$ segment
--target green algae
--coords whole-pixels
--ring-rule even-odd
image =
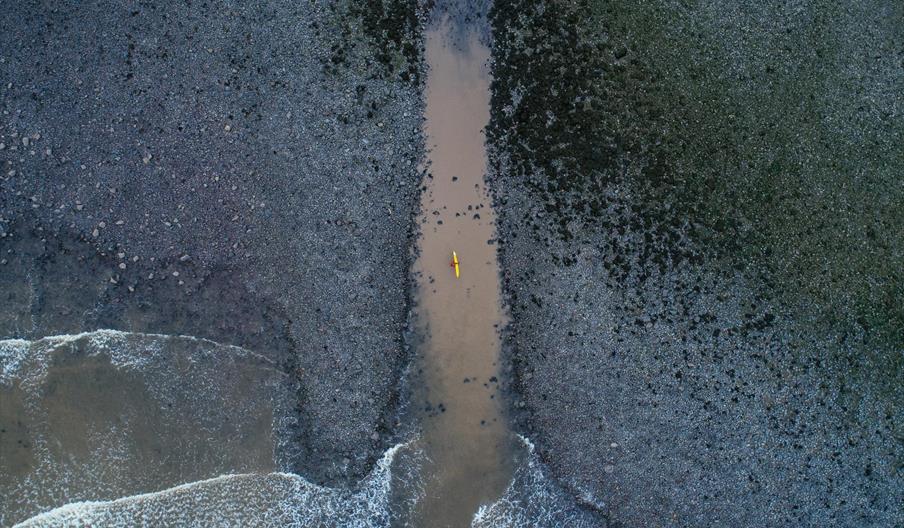
[[[849,34],[873,6],[848,7],[829,2],[811,2],[811,9],[797,11],[776,3],[744,10],[716,9],[704,2],[638,2],[614,0],[569,2],[517,1],[497,4],[492,13],[497,45],[491,140],[504,143],[513,169],[546,205],[562,238],[580,237],[582,231],[618,230],[636,233],[640,242],[615,245],[618,262],[610,263],[622,279],[644,273],[636,268],[672,269],[686,260],[746,271],[758,276],[775,301],[818,315],[818,325],[863,335],[884,349],[904,347],[904,214],[900,205],[904,202],[901,97],[904,87],[895,56],[904,36],[892,23],[856,37]],[[616,188],[629,199],[613,200],[609,194]]]
[[[420,24],[418,16],[420,12],[417,0],[379,0],[373,1],[347,0],[342,2],[331,3],[329,7],[339,21],[337,30],[342,37],[333,45],[330,58],[323,66],[328,73],[338,73],[340,68],[347,65],[356,45],[364,45],[369,49],[377,65],[372,76],[380,78],[399,78],[414,85],[419,85],[422,64]]]

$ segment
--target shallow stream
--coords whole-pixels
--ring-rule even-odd
[[[501,303],[494,228],[494,215],[483,183],[487,164],[484,129],[489,119],[490,78],[489,73],[489,50],[474,31],[460,31],[447,18],[426,32],[426,61],[429,69],[426,86],[425,127],[429,164],[423,197],[419,257],[414,270],[419,282],[416,303],[416,323],[424,338],[416,355],[421,369],[416,377],[415,405],[420,405],[422,436],[420,443],[427,459],[422,468],[425,495],[417,507],[416,525],[437,527],[468,526],[480,505],[500,498],[512,476],[511,437],[499,397],[498,361],[500,348],[499,330],[506,321]],[[454,250],[458,256],[460,271],[458,278],[452,263]]]

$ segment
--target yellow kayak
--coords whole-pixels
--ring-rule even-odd
[[[460,277],[460,273],[459,262],[457,255],[455,251],[453,251],[452,254],[452,266],[454,267],[456,279]]]

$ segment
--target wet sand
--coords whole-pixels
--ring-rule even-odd
[[[498,499],[510,480],[512,471],[510,435],[498,398],[499,329],[506,320],[500,301],[500,289],[494,237],[494,218],[484,187],[486,161],[484,128],[489,118],[489,51],[473,33],[459,46],[449,42],[451,25],[447,20],[426,33],[426,60],[429,67],[426,90],[426,130],[430,164],[422,206],[420,256],[414,268],[420,284],[417,299],[417,322],[426,337],[417,356],[421,364],[421,392],[415,399],[421,406],[424,450],[429,462],[425,463],[425,494],[416,511],[416,524],[423,527],[468,526],[479,505]],[[460,259],[460,278],[456,278],[454,268],[450,266],[453,249]]]

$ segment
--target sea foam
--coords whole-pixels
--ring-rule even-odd
[[[578,506],[573,498],[553,481],[535,451],[535,446],[525,436],[517,435],[526,453],[515,472],[512,481],[500,499],[479,509],[471,524],[472,528],[556,528],[566,526],[570,528],[592,528],[602,526],[603,522],[596,513]]]
[[[238,472],[197,480],[158,491],[102,500],[80,500],[86,497],[115,497],[116,489],[130,489],[118,481],[120,466],[130,464],[131,450],[128,422],[89,434],[90,458],[100,463],[69,467],[66,461],[41,460],[37,469],[17,486],[20,491],[53,489],[38,506],[66,504],[26,519],[16,527],[116,526],[274,526],[371,528],[390,526],[399,511],[409,511],[423,493],[416,440],[397,444],[382,455],[369,475],[352,488],[333,488],[317,485],[296,474],[276,471]],[[43,385],[59,360],[58,350],[70,348],[77,357],[102,357],[117,369],[148,375],[153,399],[163,401],[182,390],[167,365],[182,362],[181,370],[201,392],[212,391],[213,396],[202,396],[204,409],[223,394],[208,371],[214,369],[221,375],[223,366],[248,362],[268,370],[273,368],[268,359],[246,350],[190,336],[171,336],[102,330],[80,334],[49,337],[33,341],[0,340],[0,391],[22,385],[28,409],[39,404]],[[602,521],[595,513],[577,506],[573,497],[553,481],[528,438],[518,436],[524,452],[510,484],[501,498],[480,508],[473,518],[473,528],[572,527],[600,527]],[[68,479],[93,483],[97,488],[73,494],[66,489]],[[52,450],[48,438],[38,438],[40,459]],[[281,408],[274,408],[275,430]],[[407,455],[397,464],[400,451]],[[21,500],[35,502],[23,493]]]
[[[314,484],[295,474],[281,473],[225,475],[202,481],[185,484],[159,492],[132,496],[104,502],[82,502],[70,504],[32,518],[22,523],[17,527],[134,526],[191,526],[332,527],[367,528],[389,526],[391,514],[391,467],[397,454],[410,443],[400,443],[386,451],[369,475],[357,486],[350,489],[325,487]]]
[[[60,505],[82,501],[103,501],[226,474],[281,471],[288,468],[284,453],[290,437],[292,394],[284,373],[266,358],[245,349],[194,337],[100,330],[78,334],[55,336],[29,341],[18,339],[0,340],[0,473],[0,527],[13,524]]]

